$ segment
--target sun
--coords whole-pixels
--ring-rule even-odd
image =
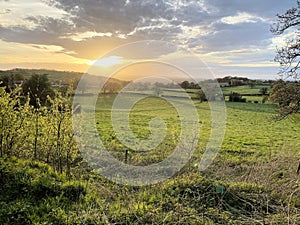
[[[109,57],[98,59],[100,60],[94,60],[89,62],[90,65],[94,66],[105,67],[109,67],[115,65],[122,64],[122,57],[118,56],[109,56]]]

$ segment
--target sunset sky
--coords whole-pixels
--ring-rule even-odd
[[[174,50],[162,55],[146,55],[142,56],[154,60],[163,57],[177,57],[188,63],[184,56],[180,54],[181,50],[187,50],[198,56],[207,64],[217,77],[228,75],[238,75],[264,79],[277,78],[278,64],[273,62],[277,46],[281,46],[285,37],[275,37],[270,31],[270,27],[276,20],[276,13],[282,14],[288,9],[296,5],[296,0],[136,0],[0,0],[0,70],[16,68],[38,68],[85,72],[99,57],[121,45],[144,40],[157,40],[169,42],[177,46]],[[136,56],[129,50],[131,54],[115,54],[98,62],[99,66],[107,67],[127,61]]]

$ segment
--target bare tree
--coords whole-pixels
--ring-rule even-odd
[[[280,73],[286,77],[291,77],[299,80],[299,72],[298,72],[300,64],[300,0],[297,1],[297,6],[287,10],[284,14],[277,14],[277,21],[271,28],[271,32],[276,35],[282,35],[285,33],[289,33],[289,37],[286,41],[285,46],[277,48],[277,54],[274,61],[279,62],[281,69]]]
[[[289,79],[300,80],[300,76],[299,72],[300,66],[300,0],[297,0],[297,6],[287,10],[284,14],[277,14],[277,21],[271,28],[271,32],[276,35],[282,35],[287,34],[289,38],[285,40],[285,46],[279,47],[277,49],[277,54],[274,61],[279,62],[281,68],[280,73],[283,80]],[[271,99],[274,102],[279,104],[279,118],[284,118],[289,115],[300,111],[300,95],[299,93],[300,87],[298,82],[290,82],[278,81],[273,87],[270,93]]]

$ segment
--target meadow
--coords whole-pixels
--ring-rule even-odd
[[[232,92],[237,92],[241,94],[251,94],[255,95],[256,94],[260,94],[260,89],[263,88],[268,88],[266,89],[270,90],[271,86],[267,84],[261,84],[257,85],[252,85],[254,86],[247,85],[243,85],[231,87],[222,87],[222,91],[224,95],[229,94]]]
[[[29,148],[19,149],[22,144],[22,139],[16,149],[12,149],[10,155],[4,155],[0,160],[0,224],[238,224],[300,224],[300,190],[299,177],[296,173],[298,164],[300,144],[299,140],[300,122],[299,115],[293,115],[282,121],[273,120],[278,106],[273,104],[226,102],[226,133],[220,152],[207,170],[199,171],[198,166],[208,141],[211,130],[211,111],[208,103],[192,99],[199,117],[199,140],[191,160],[178,172],[172,177],[160,183],[143,186],[134,186],[118,184],[100,176],[83,160],[79,157],[74,149],[72,155],[65,151],[68,147],[62,146],[63,140],[69,140],[66,135],[61,139],[57,139],[57,126],[60,122],[59,118],[64,118],[63,129],[71,133],[69,113],[59,110],[59,106],[64,100],[62,96],[54,104],[55,114],[44,111],[40,114],[32,114],[29,107],[25,113],[19,112],[21,118],[25,118],[26,126],[23,132],[15,117],[16,125],[23,136],[31,135],[32,143],[37,140],[39,157],[35,159]],[[162,118],[167,128],[165,137],[159,145],[150,151],[134,151],[120,142],[113,130],[111,115],[111,110],[116,94],[100,94],[96,105],[95,120],[100,138],[110,153],[119,160],[128,164],[142,166],[160,162],[173,152],[181,132],[180,116],[174,107],[165,99],[152,95],[146,96],[135,104],[129,114],[130,129],[137,138],[145,141],[151,134],[149,124],[152,118]],[[49,163],[45,164],[47,146],[52,146],[52,142],[61,157],[56,160],[64,164],[66,159],[70,161],[71,170],[59,171]],[[33,126],[39,115],[41,130],[53,134],[49,141],[45,135],[38,136]],[[3,97],[3,103],[7,104],[7,108],[3,115],[13,115],[14,105],[4,100],[9,98],[6,93]],[[11,116],[3,127],[10,126]],[[190,136],[196,132],[190,128]],[[184,105],[178,97],[176,101]],[[127,111],[119,107],[120,112]]]
[[[226,130],[225,138],[223,142],[221,155],[227,156],[229,161],[265,161],[270,160],[270,156],[282,153],[283,149],[287,149],[295,153],[295,159],[299,151],[300,143],[297,138],[300,130],[300,120],[295,116],[282,121],[277,121],[273,118],[276,116],[276,105],[268,103],[264,104],[246,103],[226,102],[227,113]],[[175,108],[166,101],[156,97],[146,97],[135,105],[130,114],[130,125],[133,133],[139,138],[143,139],[150,135],[149,124],[151,118],[160,117],[165,121],[168,128],[166,143],[163,143],[164,146],[172,144],[170,142],[175,141],[180,131],[180,122]],[[96,117],[97,125],[101,139],[104,141],[108,148],[125,149],[122,145],[113,141],[114,133],[111,123],[111,109],[115,95],[104,95],[99,98],[96,111]],[[201,103],[194,99],[194,104],[198,112],[200,127],[200,134],[199,144],[195,153],[199,158],[205,147],[211,130],[210,125],[210,110],[208,102]],[[157,152],[166,151],[165,147]]]
[[[300,195],[298,178],[296,172],[298,164],[300,144],[299,140],[300,122],[298,115],[293,115],[282,121],[275,120],[277,106],[270,103],[261,104],[249,103],[226,102],[227,115],[226,126],[226,134],[220,151],[214,162],[207,170],[199,172],[197,166],[206,147],[211,129],[211,120],[209,104],[205,102],[194,101],[200,120],[200,135],[199,142],[190,162],[175,178],[158,185],[163,187],[174,179],[184,183],[189,182],[180,176],[195,176],[199,175],[209,179],[213,182],[225,182],[228,188],[232,186],[248,190],[244,193],[246,197],[252,195],[251,188],[261,188],[265,191],[259,190],[264,194],[259,197],[265,199],[260,204],[258,198],[250,204],[260,212],[258,205],[262,204],[266,206],[276,198],[281,199],[283,205],[293,202],[295,209],[293,219],[286,217],[283,207],[280,213],[269,220],[265,220],[265,224],[284,224],[288,219],[290,224],[296,224],[300,221],[299,214],[299,200]],[[161,117],[166,123],[168,128],[165,141],[156,149],[149,152],[130,151],[129,159],[125,159],[124,145],[113,140],[113,129],[111,125],[110,110],[115,95],[104,95],[99,98],[97,106],[96,121],[99,121],[97,125],[100,137],[104,142],[109,151],[120,160],[135,165],[146,165],[163,160],[174,149],[180,129],[180,125],[176,111],[171,104],[156,97],[146,97],[135,105],[130,114],[131,128],[134,134],[141,139],[145,138],[150,134],[149,127],[150,118]],[[242,224],[248,220],[248,224],[258,224],[262,223],[258,216],[255,222],[248,218],[240,219],[231,223]],[[272,213],[268,212],[266,217],[271,216]],[[261,195],[256,193],[255,198]],[[223,224],[232,224],[227,221]],[[240,210],[235,208],[236,212]],[[191,134],[195,131],[191,130]]]

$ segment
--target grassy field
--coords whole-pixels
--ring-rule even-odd
[[[300,155],[300,143],[299,139],[300,121],[297,115],[288,118],[282,121],[275,121],[276,106],[272,104],[261,104],[226,102],[227,113],[226,128],[226,133],[221,150],[212,165],[206,170],[200,173],[196,168],[206,147],[211,129],[210,109],[208,103],[201,103],[194,101],[200,120],[200,132],[199,143],[190,163],[174,179],[157,185],[164,191],[176,183],[182,187],[186,184],[189,191],[194,185],[198,185],[197,180],[203,178],[195,178],[188,177],[201,175],[216,182],[213,186],[220,182],[230,188],[236,188],[242,192],[237,192],[233,195],[248,204],[253,204],[257,211],[257,215],[250,213],[251,216],[261,221],[260,209],[255,206],[259,205],[258,201],[263,201],[262,205],[274,201],[273,197],[281,199],[284,204],[292,204],[294,208],[291,217],[287,219],[285,215],[287,205],[274,214],[266,213],[266,224],[285,224],[288,219],[293,224],[297,224],[300,220],[298,207],[300,202],[292,200],[288,203],[289,196],[296,199],[300,197],[299,184],[296,172]],[[135,105],[130,114],[130,123],[133,134],[142,139],[149,136],[149,122],[151,118],[159,116],[165,121],[168,128],[164,142],[155,149],[145,153],[130,151],[130,156],[127,163],[134,165],[146,165],[161,161],[173,150],[180,132],[180,125],[176,111],[168,102],[155,97],[147,97]],[[110,109],[115,96],[111,95],[106,95],[99,98],[97,105],[96,121],[98,121],[98,129],[101,138],[111,153],[121,161],[125,161],[125,147],[116,141],[111,124]],[[222,224],[259,224],[246,217],[231,221],[225,219]],[[242,215],[239,208],[228,206],[230,214],[235,210]],[[242,199],[241,193],[251,198],[247,200]],[[210,222],[204,220],[202,224],[215,224]],[[146,191],[144,195],[148,196],[150,192]],[[149,204],[147,199],[143,204]],[[264,193],[264,197],[257,193]],[[192,210],[192,206],[185,206]],[[191,219],[191,223],[197,221]],[[190,192],[195,195],[194,191]],[[191,130],[191,134],[195,131]]]
[[[261,88],[267,88],[269,91],[271,87],[270,85],[256,85],[252,87],[248,85],[241,85],[243,86],[228,87],[224,87],[222,88],[222,92],[225,94],[230,94],[232,92],[237,92],[241,94],[260,94],[260,92],[259,92]]]
[[[229,100],[229,96],[226,96],[233,92],[236,92],[240,94],[245,98],[247,102],[252,102],[252,103],[256,102],[261,103],[263,102],[263,96],[256,96],[254,95],[259,95],[261,94],[260,91],[261,88],[267,88],[268,91],[268,93],[271,87],[270,85],[256,85],[252,87],[249,85],[242,85],[244,86],[227,87],[223,87],[222,90],[223,94],[225,95],[225,100]],[[265,102],[268,102],[268,99],[265,99]],[[247,96],[250,95],[252,96]]]
[[[172,177],[160,183],[142,186],[121,185],[100,176],[83,160],[73,167],[72,177],[54,170],[52,166],[42,161],[6,156],[0,158],[0,224],[61,224],[65,225],[76,224],[182,224],[190,225],[209,224],[291,224],[296,225],[300,224],[300,189],[299,176],[296,172],[300,155],[299,149],[300,115],[293,115],[282,121],[276,121],[272,118],[276,115],[276,105],[267,103],[263,104],[226,102],[226,133],[220,152],[207,170],[199,171],[198,166],[209,139],[211,128],[211,111],[208,103],[192,100],[199,118],[199,142],[191,159],[183,168]],[[112,127],[111,109],[117,94],[101,94],[97,100],[95,119],[100,138],[110,153],[117,159],[130,165],[143,166],[160,162],[170,155],[177,144],[181,131],[181,117],[173,106],[166,100],[154,96],[140,95],[144,98],[135,104],[129,114],[129,124],[132,132],[139,140],[145,140],[152,135],[148,125],[153,118],[161,117],[167,128],[166,135],[161,143],[150,151],[134,151],[119,141]],[[173,98],[181,105],[187,107],[184,99],[177,97]],[[119,107],[118,112],[127,113],[126,109]],[[190,128],[189,135],[194,136],[196,132]],[[125,125],[120,131],[126,131]]]
[[[234,103],[226,102],[227,111],[226,134],[222,147],[221,154],[227,157],[229,161],[267,161],[272,156],[282,152],[284,148],[295,153],[295,158],[300,156],[296,154],[299,152],[300,144],[298,137],[300,130],[300,122],[295,116],[282,121],[275,121],[273,117],[276,115],[276,106],[272,104]],[[150,119],[156,117],[160,117],[165,121],[168,128],[167,136],[165,142],[161,144],[158,153],[165,152],[161,156],[167,155],[168,151],[164,146],[170,146],[171,150],[176,143],[176,139],[180,132],[180,122],[176,111],[173,106],[165,101],[155,97],[148,97],[137,103],[130,114],[130,125],[133,132],[139,138],[145,138],[150,135],[149,126]],[[112,139],[114,136],[110,116],[110,109],[113,102],[114,96],[110,95],[100,97],[97,107],[96,119],[99,123],[98,126],[99,132],[105,143],[109,148],[125,150],[123,145]],[[200,138],[196,157],[200,157],[204,149],[208,139],[210,131],[210,109],[208,103],[201,103],[194,101],[195,106],[198,112],[200,121]],[[137,158],[132,160],[136,162]]]

